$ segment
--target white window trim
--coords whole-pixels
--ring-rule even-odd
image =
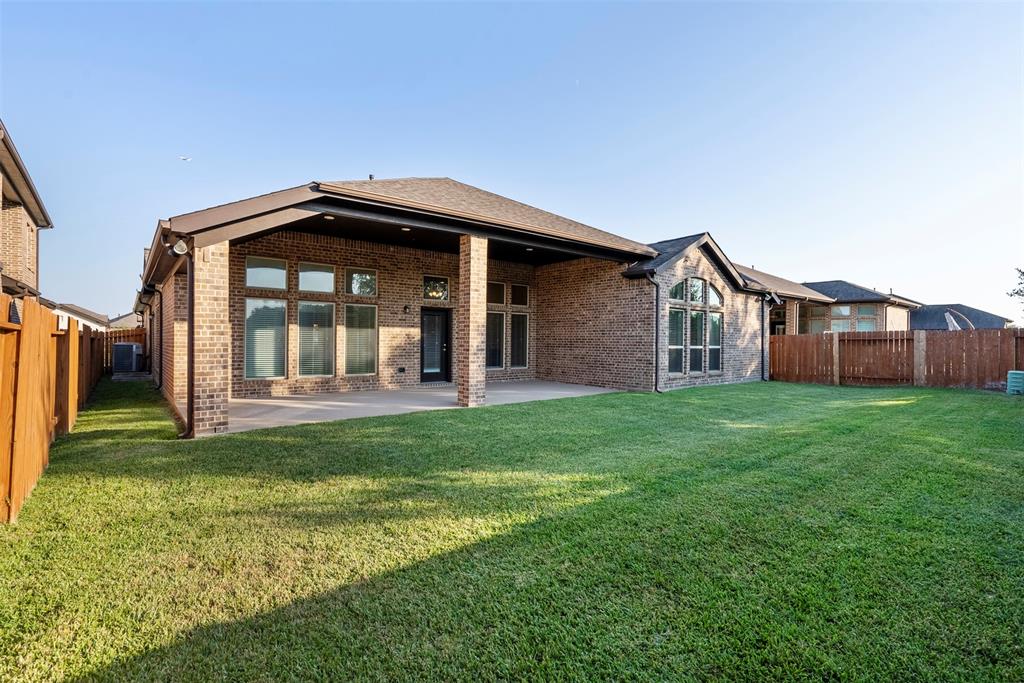
[[[485,370],[502,370],[506,369],[507,365],[506,343],[508,342],[508,336],[506,328],[507,321],[505,311],[487,311],[487,316],[494,315],[500,315],[502,318],[501,330],[502,328],[502,344],[501,342],[502,352],[501,365],[495,366],[486,365],[486,317],[485,320]]]
[[[508,297],[509,305],[521,309],[528,308],[532,299],[531,287],[527,284],[515,283],[509,284],[509,293]],[[527,291],[527,304],[518,304],[512,303],[511,287],[525,287]]]
[[[245,381],[275,381],[288,379],[288,328],[289,324],[288,319],[288,299],[280,297],[254,296],[249,297],[244,297],[245,309],[249,300],[270,300],[283,302],[285,306],[284,365],[285,374],[279,376],[263,377],[252,377],[247,375],[246,339],[247,335],[248,317],[246,313],[243,322],[243,377]]]
[[[709,374],[720,374],[724,372],[724,355],[722,351],[724,339],[724,315],[720,310],[715,310],[706,313],[706,327],[707,347],[708,351],[707,358],[707,367],[706,372]],[[710,317],[717,314],[720,318],[720,342],[717,346],[710,343]],[[710,369],[710,351],[713,349],[719,349],[719,368],[715,370]]]
[[[673,345],[669,342],[665,343],[670,355],[667,359],[668,374],[671,376],[685,376],[688,365],[688,347],[685,342],[688,332],[687,327],[689,320],[689,312],[686,308],[678,306],[669,306],[669,315],[667,332],[669,340],[671,337],[671,312],[674,310],[683,313],[683,345]],[[683,366],[681,370],[677,371],[671,370],[671,350],[680,348],[683,352]]]
[[[423,301],[434,302],[451,302],[451,277],[449,276],[433,275],[428,273],[424,273],[421,279],[420,286],[420,296]],[[447,296],[443,299],[439,299],[427,298],[424,293],[425,291],[425,280],[429,278],[434,279],[441,279],[445,280],[448,286],[447,291]]]
[[[246,289],[274,291],[288,291],[288,260],[274,257],[269,257],[252,254],[245,257],[245,285]],[[269,261],[273,261],[281,263],[284,267],[285,283],[285,287],[273,287],[249,285],[248,280],[249,260],[254,258]],[[270,297],[249,297],[252,298],[272,298]]]
[[[380,355],[379,347],[380,345],[380,330],[379,310],[375,310],[375,328],[376,334],[375,361],[375,371],[368,373],[349,373],[347,370],[347,341],[348,337],[347,310],[345,320],[345,331],[346,343],[342,359],[345,364],[345,369],[344,376],[349,377],[369,377],[378,375],[379,371]],[[351,306],[356,307],[371,307],[375,309],[379,308],[377,304],[345,302],[344,305],[346,309]]]
[[[526,360],[526,364],[522,365],[516,365],[512,364],[512,357],[511,348],[512,344],[511,325],[512,318],[509,319],[509,369],[525,369],[529,368],[530,341],[530,329],[531,323],[529,314],[524,312],[512,312],[509,316],[521,316],[526,318],[526,351],[525,356]]]
[[[377,269],[354,266],[345,266],[345,281],[343,293],[348,296],[354,296],[366,299],[376,299],[379,294],[380,277]],[[372,272],[374,276],[375,289],[373,295],[363,294],[357,294],[349,291],[351,283],[349,272],[354,271]]]
[[[497,303],[486,301],[488,297],[487,292],[485,288],[485,300],[487,305],[498,306],[508,306],[508,289],[505,282],[499,281],[488,281],[486,285],[494,284],[501,285],[503,293],[503,299],[501,303]]]
[[[299,261],[297,272],[298,277],[297,284],[297,291],[304,294],[334,295],[337,290],[337,269],[335,265],[331,264],[308,261]],[[333,288],[329,291],[311,290],[303,290],[301,284],[302,266],[307,265],[323,266],[331,268]]]
[[[296,306],[296,322],[298,347],[297,352],[297,359],[296,376],[300,378],[316,378],[333,377],[337,375],[337,304],[333,301],[299,300]],[[299,310],[304,303],[319,305],[330,305],[332,308],[332,318],[334,330],[333,337],[333,347],[331,350],[332,365],[334,372],[327,374],[303,374],[301,371],[301,355],[302,351],[301,340],[301,325],[299,319]]]

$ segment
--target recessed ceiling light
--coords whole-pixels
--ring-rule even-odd
[[[411,231],[411,228],[406,227],[402,227],[400,231],[407,232]]]
[[[529,252],[532,252],[533,250],[533,248],[526,248],[525,250]]]
[[[331,215],[325,215],[323,216],[324,220],[326,220],[331,221],[335,219],[335,217]]]

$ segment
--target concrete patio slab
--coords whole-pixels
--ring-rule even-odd
[[[232,399],[229,403],[229,434],[254,429],[365,417],[400,414],[422,411],[457,408],[456,388],[453,383],[402,390],[348,392],[253,399]],[[496,405],[607,393],[613,390],[596,387],[544,381],[491,382],[487,386],[487,405]]]

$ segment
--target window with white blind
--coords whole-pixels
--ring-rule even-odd
[[[377,306],[348,304],[345,308],[345,342],[346,350],[345,355],[346,375],[370,374],[376,373],[377,355]]]
[[[299,263],[299,291],[305,292],[328,293],[334,293],[335,282],[334,281],[334,267],[330,265],[311,263]]]
[[[669,373],[682,373],[684,370],[683,362],[684,356],[684,341],[685,331],[686,311],[682,309],[676,309],[674,308],[669,310],[669,339],[668,343],[669,363]]]
[[[722,369],[722,338],[723,334],[722,323],[723,317],[721,313],[715,312],[708,313],[708,372],[720,372]]]
[[[299,301],[298,306],[299,348],[299,375],[312,376],[325,376],[333,375],[335,350],[334,339],[334,324],[335,308],[333,303]]]
[[[274,289],[283,290],[287,288],[287,272],[286,261],[279,259],[250,256],[246,258],[246,286],[251,288]]]
[[[851,321],[847,319],[841,320],[832,319],[831,324],[831,332],[851,332]]]
[[[246,298],[245,336],[245,378],[250,379],[281,378],[286,375],[286,304],[285,300],[269,299],[254,299]]]
[[[876,323],[875,319],[862,319],[857,321],[857,326],[856,328],[858,332],[869,332],[876,331]]]
[[[702,311],[690,311],[690,318],[689,359],[689,372],[694,373],[703,372],[704,328],[704,319],[705,313]]]
[[[511,340],[510,359],[512,368],[524,368],[528,366],[528,352],[529,318],[527,314],[514,314],[511,314]]]
[[[504,346],[504,313],[496,312],[488,312],[486,320],[486,340],[485,344],[486,366],[489,369],[498,369],[504,367],[504,360],[503,356]]]

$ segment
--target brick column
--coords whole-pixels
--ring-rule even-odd
[[[229,271],[229,246],[227,241],[207,247],[196,248],[194,255],[194,336],[195,340],[194,361],[194,425],[196,435],[209,434],[225,431],[228,424],[228,404],[230,385],[230,350],[231,334],[228,305]]]
[[[798,301],[790,300],[785,300],[785,313],[786,317],[785,332],[786,335],[795,335],[799,333],[799,311],[800,305]]]
[[[484,404],[486,395],[486,332],[487,238],[463,235],[460,240],[456,349],[458,400],[459,406],[470,407]]]

